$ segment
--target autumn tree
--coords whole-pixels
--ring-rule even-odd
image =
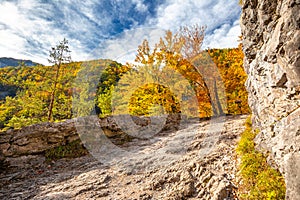
[[[183,57],[189,60],[191,60],[201,54],[202,50],[201,48],[202,46],[205,34],[206,27],[204,26],[195,25],[191,26],[183,26],[180,28],[179,35],[181,39],[178,41],[182,41],[183,42],[182,46],[181,53]]]
[[[205,35],[206,26],[192,25],[194,26],[184,26],[180,28],[179,35],[184,42],[181,50],[183,58],[192,64],[191,67],[194,68],[192,71],[196,70],[198,72],[197,74],[201,81],[197,81],[193,80],[194,84],[195,84],[203,90],[204,90],[207,96],[209,102],[212,108],[214,115],[223,115],[224,113],[222,105],[222,101],[219,96],[219,93],[222,93],[222,87],[219,91],[220,84],[218,87],[216,82],[220,82],[220,77],[218,71],[211,58],[206,52],[202,50],[202,46]],[[188,76],[187,78],[193,78]]]
[[[185,77],[193,87],[197,96],[200,109],[205,110],[206,116],[215,115],[220,115],[224,114],[222,103],[219,97],[218,86],[217,81],[221,81],[218,77],[217,69],[208,54],[201,49],[205,33],[205,26],[194,25],[194,26],[182,26],[179,31],[174,33],[171,31],[166,31],[165,35],[155,46],[152,51],[146,39],[138,48],[138,52],[135,61],[144,65],[153,65],[162,66],[165,68],[169,68],[178,72]],[[211,106],[212,114],[208,114],[209,107]],[[172,77],[166,77],[170,79]]]
[[[129,110],[130,114],[139,116],[142,115],[156,115],[164,113],[168,113],[168,114],[172,113],[176,113],[180,112],[180,106],[175,96],[168,88],[163,85],[156,84],[150,83],[151,84],[146,84],[140,87],[136,90],[135,90],[130,99],[129,106]],[[164,108],[164,110],[158,110],[162,108]]]
[[[224,49],[209,49],[208,52],[217,66],[220,72],[225,89],[226,93],[228,114],[244,114],[250,112],[248,104],[248,98],[247,91],[245,87],[245,83],[247,78],[247,76],[244,70],[243,64],[243,60],[244,56],[241,43],[238,48]]]
[[[70,51],[69,49],[68,42],[69,41],[64,38],[56,47],[52,47],[52,50],[51,48],[50,53],[48,61],[53,64],[53,66],[55,73],[51,89],[50,97],[50,101],[48,111],[48,120],[51,121],[53,120],[53,110],[55,99],[55,94],[57,90],[57,87],[61,73],[60,73],[64,63],[70,63],[71,61]]]

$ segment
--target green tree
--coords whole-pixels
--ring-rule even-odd
[[[114,61],[110,61],[112,62],[106,64],[105,68],[102,72],[99,82],[97,86],[96,107],[98,110],[100,117],[103,117],[112,113],[112,94],[116,86],[123,75],[131,69],[132,68],[126,65],[123,65]]]
[[[0,69],[0,85],[2,85],[5,92],[8,87],[14,87],[15,89],[14,93],[3,92],[3,99],[0,100],[0,127],[3,131],[9,128],[20,128],[31,124],[48,121],[48,112],[50,100],[51,90],[53,87],[54,79],[56,72],[54,66],[44,66],[24,67],[18,66],[20,67],[13,67]],[[60,74],[57,85],[53,110],[53,120],[56,121],[71,118],[73,114],[71,109],[72,104],[73,82],[82,63],[80,61],[67,64],[63,64],[60,70]]]
[[[74,117],[87,116],[87,115],[96,114],[102,117],[111,114],[111,98],[114,87],[117,83],[122,75],[130,69],[126,66],[111,60],[106,60],[97,60],[89,61],[82,63],[73,84],[73,96],[72,103],[73,101],[72,113]]]
[[[49,60],[48,58],[49,63],[52,63],[55,71],[55,73],[52,86],[51,88],[50,101],[48,111],[48,119],[49,121],[53,121],[53,111],[55,99],[55,95],[61,74],[60,72],[62,67],[64,63],[70,63],[71,61],[70,51],[69,49],[68,42],[69,41],[64,38],[63,41],[59,42],[59,43],[56,47],[52,47],[52,49],[50,51]]]

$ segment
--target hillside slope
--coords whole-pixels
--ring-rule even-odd
[[[235,193],[236,185],[236,162],[235,147],[240,134],[244,129],[243,125],[247,116],[242,115],[223,118],[217,118],[207,121],[192,121],[184,124],[179,131],[164,131],[147,140],[136,139],[118,146],[133,156],[121,157],[111,162],[104,162],[96,159],[90,155],[72,160],[63,159],[43,164],[43,156],[34,155],[16,159],[10,158],[16,166],[0,172],[0,199],[11,199],[15,198],[24,199],[122,199],[214,199],[236,199]],[[21,164],[30,157],[32,161],[31,165]],[[55,131],[50,125],[49,131]]]
[[[39,64],[34,62],[30,60],[28,60],[18,59],[5,57],[1,57],[0,60],[0,68],[6,67],[9,66],[14,67],[18,66],[22,63],[26,66],[34,66]]]

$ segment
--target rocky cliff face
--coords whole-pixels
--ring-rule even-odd
[[[244,63],[248,78],[246,85],[249,93],[249,103],[253,113],[254,126],[261,130],[256,139],[259,149],[269,153],[270,163],[281,171],[285,176],[287,187],[286,199],[300,199],[300,93],[300,0],[244,0],[241,21],[245,58]]]

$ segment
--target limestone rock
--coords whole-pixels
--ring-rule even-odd
[[[142,138],[136,138],[129,142],[118,146],[125,151],[134,153],[127,156],[119,156],[117,161],[113,163],[106,163],[102,160],[98,160],[90,155],[73,159],[61,159],[47,164],[41,155],[25,155],[5,158],[15,165],[0,171],[0,199],[102,199],[107,200],[118,199],[122,200],[133,199],[145,200],[156,199],[174,200],[187,199],[194,200],[198,199],[233,200],[237,199],[235,195],[235,175],[237,171],[236,167],[235,150],[236,143],[240,134],[244,129],[243,124],[247,116],[227,116],[222,126],[206,121],[198,121],[187,124],[177,131],[163,131],[148,139]],[[205,154],[199,153],[203,142],[214,139],[210,150]],[[26,139],[18,141],[19,145],[31,144]],[[211,132],[211,124],[220,129]],[[51,124],[52,130],[56,130],[57,125]],[[295,162],[291,160],[291,165]]]
[[[300,183],[300,177],[290,170],[288,162],[290,159],[297,162],[300,151],[300,93],[300,17],[299,13],[300,7],[300,0],[244,0],[241,20],[241,24],[243,39],[243,50],[245,54],[244,64],[248,77],[246,84],[247,89],[249,93],[249,102],[253,115],[254,127],[260,129],[260,132],[256,139],[257,146],[261,151],[270,152],[269,162],[275,167],[278,167],[280,171],[284,174],[287,186],[292,186],[287,191],[287,199],[300,199],[291,183]],[[300,163],[294,163],[295,167],[299,169]]]
[[[8,130],[10,131],[0,133],[0,138],[2,138],[0,142],[0,149],[2,154],[6,157],[16,157],[24,155],[38,154],[43,152],[47,149],[52,148],[56,146],[63,145],[74,140],[79,139],[77,135],[76,130],[74,126],[74,122],[71,120],[66,120],[65,122],[53,123],[44,123],[33,125],[17,130]]]
[[[81,126],[85,126],[86,131],[92,128],[97,131],[101,130],[114,144],[121,144],[137,136],[138,135],[128,135],[127,129],[133,126],[143,132],[148,126],[154,120],[147,117],[139,117],[127,115],[121,116],[109,116],[100,120],[95,116],[73,119],[57,123],[51,123],[49,122],[32,125],[18,130],[9,130],[5,132],[0,132],[0,167],[5,164],[17,165],[12,158],[19,157],[28,158],[23,160],[23,162],[28,161],[29,164],[35,159],[28,155],[41,155],[48,149],[67,144],[78,139],[82,139],[83,136],[79,134]],[[170,114],[164,121],[163,118],[157,118],[156,121],[162,124],[160,130],[175,130],[179,128],[180,115]],[[129,121],[133,124],[128,126]],[[78,121],[82,122],[78,125]],[[121,126],[123,122],[125,126]]]

